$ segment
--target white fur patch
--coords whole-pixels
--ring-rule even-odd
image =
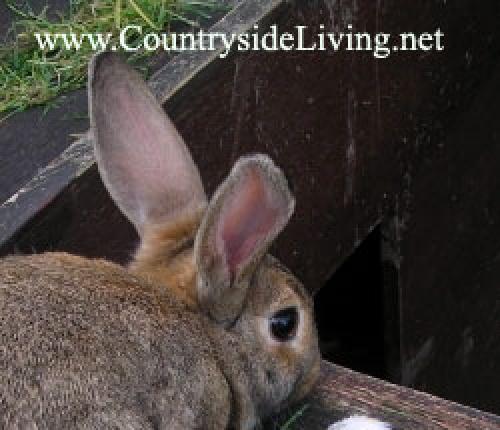
[[[391,430],[390,425],[374,419],[363,416],[352,416],[348,418],[336,423],[329,426],[327,430]]]

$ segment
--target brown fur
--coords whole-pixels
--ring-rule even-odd
[[[88,429],[251,430],[259,427],[261,420],[304,397],[318,377],[320,359],[311,298],[295,277],[266,252],[293,214],[294,202],[284,175],[267,156],[257,155],[240,158],[208,204],[197,168],[182,140],[139,76],[115,55],[107,53],[98,55],[90,67],[90,111],[99,171],[113,199],[141,234],[141,244],[129,268],[61,253],[10,257],[0,260],[0,429]],[[298,323],[290,338],[275,334],[271,328],[277,312],[293,307]]]
[[[296,304],[312,315],[311,301],[301,285],[271,257],[267,257],[256,275],[248,309],[230,332],[222,329],[184,303],[184,293],[179,301],[168,284],[151,283],[111,263],[101,260],[89,260],[67,254],[54,253],[25,257],[9,257],[0,261],[0,305],[2,341],[0,359],[0,428],[108,428],[113,424],[120,428],[223,429],[231,425],[238,429],[253,429],[263,417],[301,399],[316,381],[319,369],[319,353],[303,349],[317,346],[315,331],[307,331],[297,351],[282,345],[270,346],[261,341],[253,317],[257,315],[265,316],[270,310],[270,301],[276,306]],[[295,377],[298,372],[299,379],[274,386],[269,383],[269,374],[279,379],[283,374]],[[309,360],[303,360],[304,351]]]
[[[184,302],[192,309],[198,309],[196,290],[196,273],[193,252],[194,239],[204,212],[200,211],[193,215],[181,220],[161,226],[154,226],[146,230],[142,238],[141,244],[130,267],[131,271],[139,274],[170,290],[177,298]]]
[[[1,344],[0,363],[0,428],[11,429],[44,428],[48,429],[81,428],[109,428],[112,423],[122,423],[117,427],[134,429],[151,428],[226,428],[229,418],[230,387],[216,359],[215,346],[207,335],[206,322],[199,314],[194,314],[168,294],[157,295],[147,282],[108,262],[87,260],[64,254],[46,254],[30,257],[10,257],[2,260],[0,267]]]

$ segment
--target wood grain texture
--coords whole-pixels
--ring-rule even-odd
[[[432,396],[428,394],[391,384],[324,362],[322,368],[322,375],[319,383],[312,395],[307,401],[307,408],[304,413],[292,428],[296,430],[326,430],[328,426],[334,422],[353,414],[360,414],[379,419],[390,424],[393,430],[496,430],[500,429],[500,417],[489,414]],[[285,418],[267,426],[270,429],[279,429]],[[288,411],[285,415],[292,413]]]

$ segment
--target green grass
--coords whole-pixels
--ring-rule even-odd
[[[71,0],[69,13],[56,19],[48,20],[46,9],[36,15],[27,4],[21,8],[15,6],[12,0],[6,0],[8,5],[15,15],[15,21],[11,31],[11,43],[0,44],[0,122],[15,113],[37,105],[51,106],[55,101],[56,97],[66,92],[80,88],[85,85],[88,61],[93,54],[91,47],[87,44],[78,51],[68,51],[58,46],[52,51],[41,51],[33,34],[47,32],[52,34],[65,32],[86,33],[113,33],[113,40],[117,40],[121,29],[130,24],[142,26],[143,33],[168,31],[171,24],[176,21],[196,26],[199,19],[208,18],[210,13],[222,7],[219,0]],[[153,53],[145,51],[137,51],[128,57],[130,62],[137,64]],[[131,39],[126,42],[131,45],[136,41]],[[130,33],[130,38],[134,37],[134,33]],[[142,69],[147,74],[147,68]]]
[[[305,411],[309,406],[308,404],[305,404],[290,417],[280,428],[280,430],[292,430],[295,424],[299,418],[303,415]]]

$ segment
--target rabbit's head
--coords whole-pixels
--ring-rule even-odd
[[[235,340],[225,344],[236,351],[220,351],[221,359],[242,360],[230,373],[247,372],[247,389],[260,416],[265,416],[307,393],[318,376],[320,359],[311,298],[298,280],[275,259],[268,254],[269,247],[288,222],[294,210],[294,200],[283,174],[266,155],[251,155],[238,160],[227,178],[208,202],[198,171],[184,142],[141,78],[115,54],[104,53],[95,57],[90,67],[89,98],[91,125],[99,171],[106,186],[117,205],[135,226],[142,240],[130,269],[152,280],[158,287],[169,291],[192,308],[207,316],[222,335]]]

